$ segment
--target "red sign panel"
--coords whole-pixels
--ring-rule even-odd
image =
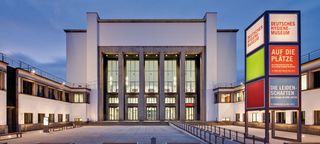
[[[270,50],[269,54],[270,70],[269,68],[270,75],[298,75],[299,73],[299,55],[298,46],[276,45],[270,45],[269,52]]]
[[[246,85],[246,94],[247,98],[246,101],[246,106],[248,109],[263,108],[264,108],[265,95],[264,90],[265,92],[265,83],[264,79],[259,80],[254,82],[252,82]]]
[[[186,103],[185,106],[188,107],[192,107],[193,105],[193,103]]]

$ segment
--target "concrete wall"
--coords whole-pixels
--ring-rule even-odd
[[[74,121],[75,118],[81,118],[83,122],[84,121],[87,121],[87,110],[88,104],[82,103],[75,103],[71,104],[71,106],[72,108],[70,116],[70,121]]]
[[[206,104],[206,108],[205,112],[206,117],[204,120],[208,121],[212,121],[215,120],[214,117],[214,108],[213,110],[214,95],[213,91],[214,85],[218,83],[218,75],[217,71],[218,67],[218,59],[217,54],[218,50],[217,39],[217,14],[215,13],[206,13],[205,17],[206,21],[205,28],[205,35],[206,55],[206,59],[205,63],[206,67],[205,76],[206,81],[205,92],[205,96],[206,96],[205,100]]]
[[[314,123],[314,111],[316,110],[320,110],[319,100],[320,98],[320,89],[318,88],[319,89],[315,89],[304,91],[302,91],[302,96],[301,94],[302,100],[302,111],[305,111],[306,120],[305,123],[307,125],[313,125]]]
[[[71,114],[71,104],[66,102],[48,99],[46,98],[41,98],[34,96],[22,94],[19,94],[19,99],[18,108],[19,106],[18,123],[20,124],[24,124],[24,113],[33,113],[33,122],[35,125],[38,121],[38,113],[46,113],[44,114],[48,117],[50,113],[54,113],[55,115],[55,122],[58,122],[58,114],[63,114],[63,119],[65,122],[65,114]]]
[[[234,32],[218,32],[217,35],[218,53],[217,58],[218,63],[217,67],[218,67],[217,71],[218,75],[217,79],[218,83],[231,83],[236,82],[237,78],[236,73],[237,72],[236,67],[237,69],[236,60],[236,34],[238,33]]]
[[[68,82],[75,83],[86,83],[86,62],[85,64],[86,58],[86,33],[84,32],[78,32],[74,33],[66,33],[66,40],[67,66],[67,73],[66,77]]]
[[[99,23],[99,45],[102,46],[204,46],[204,23],[201,23],[196,23]]]
[[[7,122],[7,98],[6,91],[0,90],[0,125],[5,125],[7,124],[6,120]]]

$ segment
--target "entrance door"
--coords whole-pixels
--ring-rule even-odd
[[[165,120],[175,120],[175,114],[176,116],[175,110],[176,112],[175,107],[165,107]]]
[[[16,119],[16,115],[15,108],[10,108],[12,107],[8,108],[7,109],[7,119],[8,131],[9,133],[14,132],[18,131],[17,130]]]
[[[128,107],[128,120],[138,120],[138,107]]]
[[[147,107],[147,111],[146,116],[147,114],[147,120],[156,120],[157,118],[157,107]]]

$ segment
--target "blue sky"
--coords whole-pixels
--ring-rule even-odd
[[[98,12],[100,17],[104,19],[162,19],[176,19],[203,18],[205,12],[218,12],[218,28],[235,28],[240,30],[237,36],[237,66],[239,80],[243,74],[244,29],[265,10],[301,10],[302,15],[302,55],[315,50],[320,49],[320,47],[317,43],[320,39],[319,35],[320,33],[320,0],[217,0],[100,0],[57,0],[53,1],[45,0],[0,0],[0,51],[10,56],[24,61],[47,71],[60,77],[65,78],[66,53],[65,44],[65,34],[62,29],[75,28],[86,28],[86,12]]]

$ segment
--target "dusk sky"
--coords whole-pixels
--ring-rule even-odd
[[[98,12],[101,19],[198,19],[202,18],[206,12],[218,12],[218,28],[226,28],[239,29],[237,36],[237,49],[238,79],[243,79],[244,59],[244,29],[261,14],[266,10],[301,10],[302,26],[302,55],[320,48],[318,44],[320,40],[320,0],[217,0],[103,0],[99,1],[95,0],[58,0],[54,1],[44,0],[0,0],[0,52],[4,53],[16,59],[18,59],[45,70],[60,77],[65,78],[66,48],[66,41],[63,29],[86,29],[86,12]]]

